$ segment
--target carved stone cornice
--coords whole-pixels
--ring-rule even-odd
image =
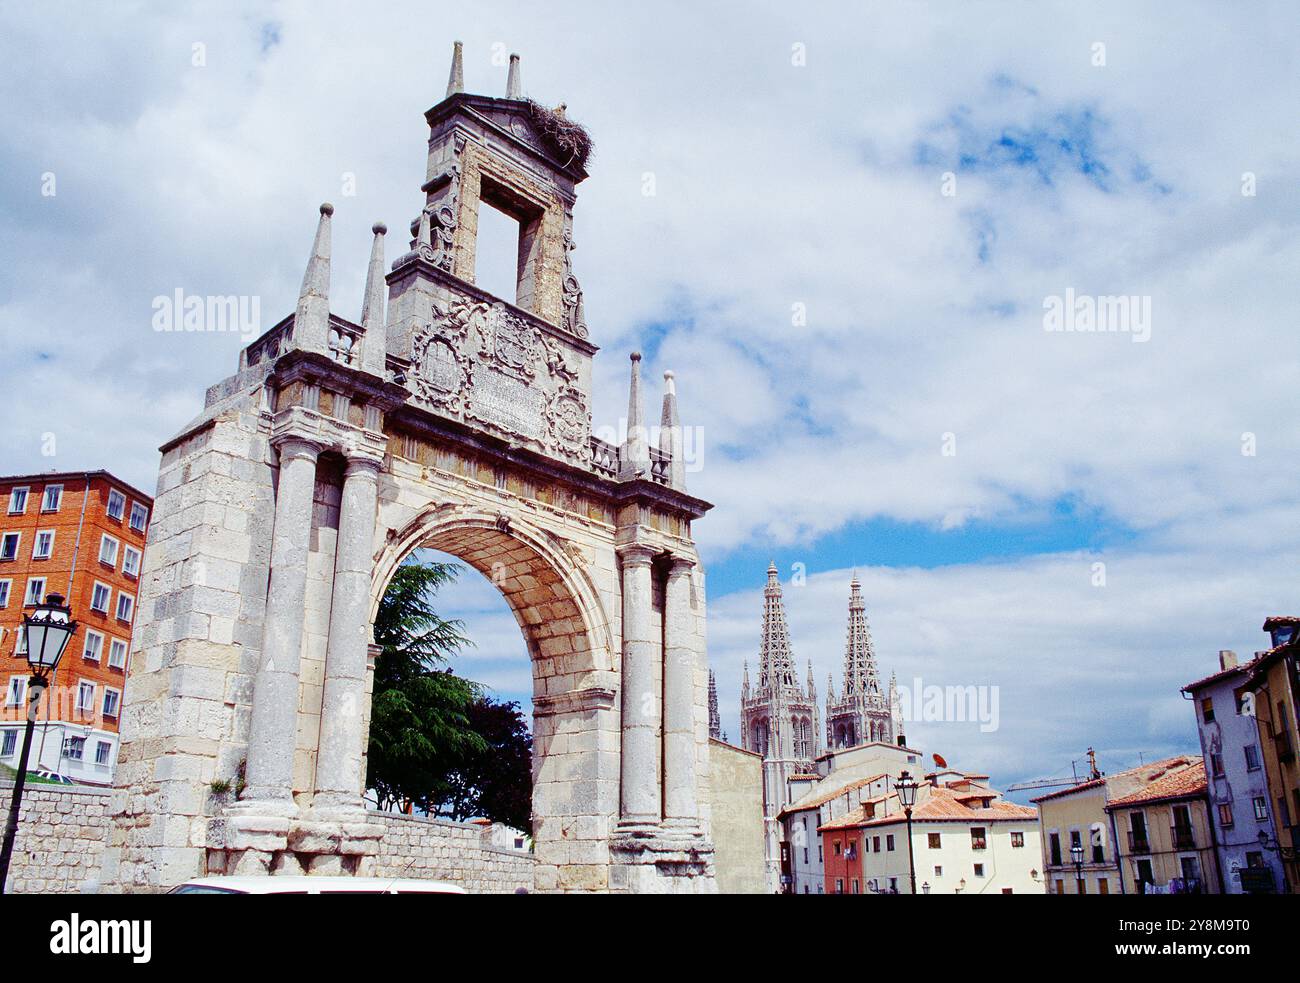
[[[549,716],[598,710],[613,710],[617,701],[617,694],[614,689],[605,687],[588,687],[564,693],[546,696],[533,696],[534,716]]]
[[[337,452],[350,459],[365,459],[381,468],[386,454],[386,443],[382,436],[301,406],[291,406],[277,412],[272,418],[270,440],[273,445],[279,446],[291,441],[304,441],[318,446],[320,450]]]

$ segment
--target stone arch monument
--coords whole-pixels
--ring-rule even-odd
[[[690,527],[710,506],[686,493],[682,435],[670,373],[657,435],[644,426],[638,355],[633,354],[626,438],[616,443],[593,436],[590,405],[592,345],[570,256],[575,186],[586,177],[587,136],[563,114],[521,98],[515,58],[505,99],[463,93],[458,44],[446,98],[425,114],[430,130],[424,198],[407,250],[384,274],[384,226],[377,224],[360,318],[355,322],[329,310],[330,206],[324,204],[296,310],[243,350],[236,373],[208,390],[204,412],[164,446],[125,703],[105,884],[115,890],[156,890],[199,875],[218,873],[368,873],[386,829],[363,804],[374,612],[396,566],[417,546],[443,549],[487,575],[506,597],[528,644],[534,676],[534,831],[538,890],[710,891],[714,886],[707,803],[708,719],[704,581]],[[520,222],[517,296],[501,299],[474,286],[475,235],[480,205],[493,206]]]

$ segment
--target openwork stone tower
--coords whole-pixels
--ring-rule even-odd
[[[513,60],[505,99],[465,94],[458,44],[446,98],[424,115],[430,129],[423,205],[410,227],[410,246],[384,275],[385,227],[377,223],[360,317],[353,321],[330,308],[330,205],[323,205],[296,310],[243,350],[236,373],[208,390],[205,410],[165,446],[142,583],[105,880],[111,890],[159,889],[207,872],[366,874],[386,849],[384,824],[363,802],[375,612],[395,568],[419,546],[451,552],[489,577],[509,602],[528,644],[534,677],[534,830],[539,890],[708,891],[714,886],[707,809],[708,716],[704,581],[690,527],[710,506],[687,493],[674,381],[668,376],[657,435],[644,424],[638,354],[632,356],[627,438],[617,445],[593,437],[591,419],[592,344],[571,259],[574,189],[586,176],[587,136],[563,114],[523,98],[517,58]],[[495,207],[520,224],[515,296],[498,298],[475,286],[476,228],[482,207]]]

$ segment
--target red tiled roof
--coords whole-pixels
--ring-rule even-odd
[[[817,808],[844,793],[864,787],[886,776],[882,773],[870,776],[837,786],[831,789],[819,791],[815,789],[803,798],[783,808],[778,814],[778,818],[790,813]]]
[[[1031,802],[1038,803],[1064,796],[1088,789],[1104,785],[1106,779],[1102,778],[1098,778],[1072,785],[1066,788],[1051,792],[1035,798],[1031,798]]]
[[[1184,754],[1171,757],[1118,772],[1112,775],[1090,780],[1031,799],[1034,804],[1101,786],[1116,779],[1142,775],[1147,783],[1153,782],[1172,769],[1184,766],[1201,759],[1199,755]]]
[[[1189,692],[1236,673],[1249,671],[1259,656],[1256,656],[1249,660],[1219,671],[1203,678],[1187,684],[1182,687],[1182,692]]]
[[[1265,621],[1263,627],[1263,631],[1271,631],[1274,627],[1300,625],[1300,617],[1294,616],[1278,616],[1269,616]]]
[[[1108,803],[1106,809],[1111,809],[1204,795],[1207,788],[1206,774],[1203,760],[1198,759],[1186,768],[1172,770],[1145,787]]]
[[[928,796],[913,809],[912,822],[939,821],[1000,821],[1033,820],[1037,818],[1037,810],[1003,801],[991,802],[987,808],[974,809],[967,806],[949,789],[931,787]],[[869,828],[905,823],[906,818],[900,807],[896,806],[887,814],[866,820],[864,806],[852,811],[845,816],[824,825],[818,829]],[[889,797],[896,800],[896,794]]]

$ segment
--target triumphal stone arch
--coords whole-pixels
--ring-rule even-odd
[[[645,426],[637,355],[633,355],[626,437],[608,442],[593,435],[591,409],[592,343],[572,262],[572,211],[590,143],[565,113],[520,97],[516,62],[505,99],[463,93],[458,50],[447,97],[424,115],[430,128],[424,205],[410,227],[410,245],[385,274],[385,226],[377,224],[360,318],[352,321],[330,310],[330,206],[324,204],[296,310],[243,350],[236,373],[208,390],[204,412],[165,445],[141,587],[105,878],[110,890],[156,890],[205,873],[367,874],[384,848],[385,825],[363,800],[375,612],[394,569],[414,548],[431,547],[453,554],[491,578],[509,602],[528,644],[534,677],[534,826],[537,890],[710,891],[714,885],[707,808],[707,679],[704,582],[690,527],[710,506],[688,494],[673,379],[667,374],[660,425]],[[520,223],[516,296],[497,298],[474,285],[478,210],[491,206]]]

